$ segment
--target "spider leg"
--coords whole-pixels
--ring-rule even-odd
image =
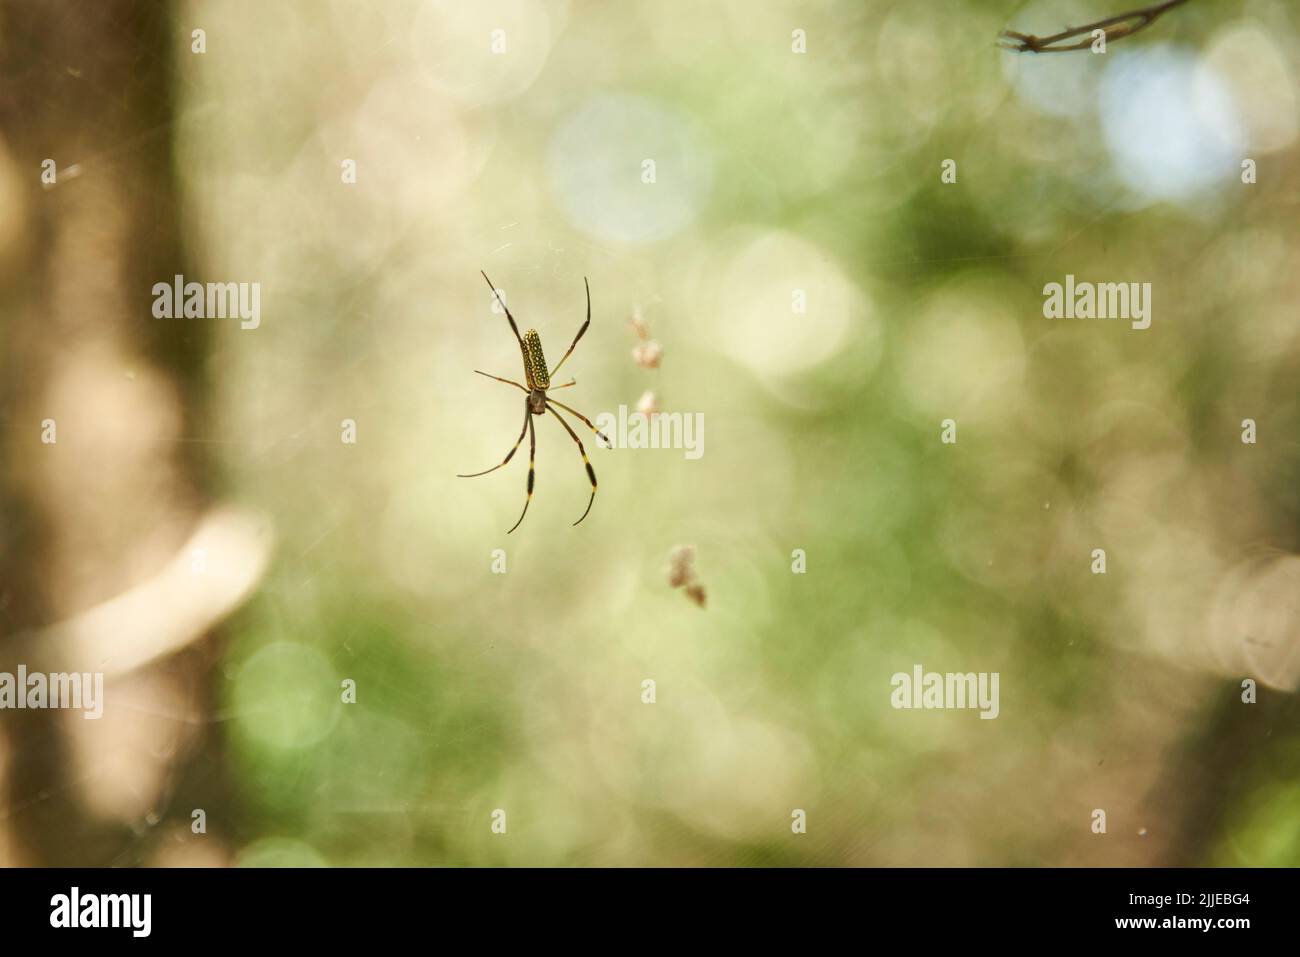
[[[524,344],[515,321],[508,307],[495,286],[491,282],[491,281],[481,269],[481,274],[492,290],[497,300],[505,311],[510,325],[518,342],[521,352],[521,358],[524,358],[526,369],[526,354]]]
[[[507,534],[512,533],[522,522],[532,498],[534,485],[534,472],[535,450],[536,445],[534,428],[531,413],[526,418],[526,425],[529,432],[530,442],[530,458],[527,482],[527,495],[525,505],[519,519]]]
[[[576,379],[574,379],[560,385],[553,385],[549,386],[549,390],[553,390],[557,389],[564,388],[576,385]]]
[[[584,279],[584,286],[586,287],[587,303],[586,319],[574,339],[573,342],[558,364],[550,371],[553,378],[555,374],[567,359],[573,352],[589,325],[591,320],[591,309],[589,285],[585,276]]]
[[[497,381],[513,385],[526,392],[530,391],[525,386],[515,381],[495,376],[479,370],[473,370],[478,374],[494,379]]]
[[[525,432],[527,431],[531,414],[527,399],[525,405],[525,414],[526,416],[524,426],[518,439],[510,451],[500,464],[491,468],[478,473],[466,474],[458,474],[457,477],[475,477],[483,475],[502,467],[509,462],[518,449],[521,443]]]
[[[582,442],[566,421],[559,414],[555,409],[550,408],[548,403],[548,408],[551,413],[563,426],[578,447],[591,484],[591,495],[586,509],[580,518],[574,523],[574,527],[583,521],[591,509],[597,489],[597,480],[594,470],[589,461]]]
[[[596,428],[588,418],[572,408],[557,401],[548,399],[548,403],[552,403],[557,406],[574,415],[585,424],[605,443],[606,447],[612,448],[613,444],[607,437]]]

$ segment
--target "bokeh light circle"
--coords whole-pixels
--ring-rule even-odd
[[[1180,199],[1235,176],[1241,151],[1242,136],[1232,97],[1212,69],[1198,64],[1193,54],[1167,45],[1158,45],[1117,57],[1109,64],[1099,92],[1102,132],[1120,178],[1137,193],[1152,200]]]
[[[593,97],[562,121],[551,136],[547,153],[547,171],[554,198],[575,228],[598,238],[634,243],[664,239],[681,231],[696,218],[708,197],[712,182],[712,155],[695,123],[683,112],[654,99],[626,94],[601,94]]]
[[[327,660],[315,649],[296,642],[274,642],[256,652],[242,666],[235,680],[232,702],[238,727],[244,737],[259,746],[274,751],[297,749],[316,743],[329,733],[337,719],[337,706],[340,702],[340,684]]]
[[[467,106],[480,106],[513,98],[531,86],[544,66],[568,8],[565,4],[532,2],[525,0],[478,0],[474,3],[463,3],[458,0],[425,0],[416,15],[409,34],[412,56],[443,92]]]
[[[861,336],[871,344],[865,371],[869,372],[878,357],[881,330],[868,297],[822,248],[795,234],[769,230],[745,242],[726,264],[716,294],[717,323],[712,328],[716,348],[746,366],[764,380],[794,375],[819,365],[838,354],[850,334]]]

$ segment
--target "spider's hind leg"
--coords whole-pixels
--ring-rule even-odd
[[[520,435],[513,447],[501,463],[488,469],[478,473],[464,474],[458,474],[457,477],[475,477],[483,475],[502,467],[509,462],[518,449],[528,428],[531,415],[527,400],[526,399],[525,410],[525,423]]]
[[[588,418],[576,410],[555,400],[549,400],[547,401],[563,409],[567,412],[573,415],[581,421],[601,440],[602,440],[607,448],[613,448],[613,444],[608,437],[598,430]]]
[[[512,533],[522,522],[532,498],[534,486],[534,468],[536,443],[535,438],[535,430],[533,425],[531,411],[526,417],[526,426],[529,432],[530,440],[530,454],[529,469],[527,481],[527,495],[525,505],[518,520],[506,534]]]
[[[591,486],[591,495],[586,509],[577,521],[573,523],[575,526],[583,521],[591,509],[597,489],[597,480],[594,470],[589,461],[582,442],[566,421],[559,414],[556,410],[548,405],[548,409],[562,425],[578,446]]]

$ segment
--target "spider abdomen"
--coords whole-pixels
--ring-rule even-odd
[[[523,336],[525,371],[529,386],[534,389],[545,390],[549,388],[549,374],[539,335],[535,329],[528,329]]]

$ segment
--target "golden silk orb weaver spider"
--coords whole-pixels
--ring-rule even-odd
[[[501,463],[479,473],[459,474],[458,477],[475,477],[487,474],[506,465],[515,454],[527,433],[530,440],[530,456],[525,505],[518,520],[508,533],[512,532],[521,524],[530,504],[534,489],[534,470],[536,442],[533,418],[550,411],[577,445],[591,485],[591,495],[586,509],[574,525],[580,524],[590,511],[597,489],[597,478],[581,440],[555,407],[562,409],[578,418],[611,448],[613,444],[581,413],[549,397],[547,392],[576,385],[576,379],[560,385],[551,385],[551,379],[573,352],[591,322],[591,306],[589,285],[584,277],[587,301],[586,318],[569,348],[555,368],[548,371],[539,334],[531,327],[522,336],[508,307],[485,273],[481,273],[504,311],[520,347],[526,385],[474,369],[476,373],[519,388],[526,393],[524,423],[517,441]]]

